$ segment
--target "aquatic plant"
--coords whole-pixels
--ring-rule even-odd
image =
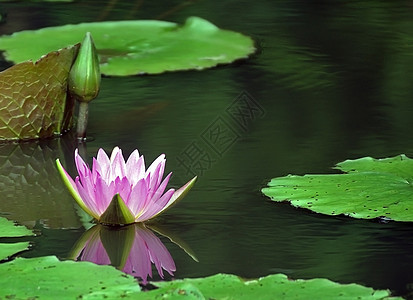
[[[4,35],[0,37],[0,49],[5,51],[4,54],[7,59],[16,63],[30,59],[35,59],[47,52],[76,43],[88,32],[92,34],[100,57],[101,69],[102,74],[110,76],[127,76],[141,74],[158,74],[166,71],[189,70],[201,70],[223,64],[231,63],[236,60],[248,58],[256,50],[253,40],[249,37],[233,31],[221,29],[208,21],[198,17],[189,17],[184,24],[155,20],[138,20],[94,22],[67,25],[15,32],[11,35]],[[26,47],[28,43],[32,47]]]
[[[274,178],[268,183],[268,187],[263,188],[262,192],[276,202],[287,201],[297,207],[306,208],[315,212],[330,215],[345,215],[356,218],[365,219],[373,219],[377,218],[383,221],[398,221],[413,222],[412,207],[413,192],[411,186],[413,170],[413,160],[402,154],[394,157],[375,159],[371,157],[366,157],[353,160],[348,160],[338,163],[335,168],[345,172],[341,174],[310,174],[302,176],[292,175]]]
[[[35,62],[29,61],[25,61],[0,72],[0,140],[25,140],[43,138],[48,138],[53,136],[57,136],[70,129],[74,105],[71,98],[67,96],[68,75],[78,51],[78,45],[75,45],[48,53]]]
[[[120,225],[146,221],[160,214],[185,195],[193,185],[197,177],[195,177],[178,190],[170,189],[164,193],[171,174],[170,172],[162,182],[166,162],[165,155],[161,155],[145,170],[144,156],[140,156],[137,149],[133,151],[126,162],[119,147],[114,147],[110,159],[103,149],[99,149],[97,157],[93,159],[93,165],[91,170],[80,156],[76,148],[75,153],[75,162],[79,176],[73,180],[63,167],[58,158],[56,161],[58,169],[65,184],[76,201],[84,211],[103,224]]]

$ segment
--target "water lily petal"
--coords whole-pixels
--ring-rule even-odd
[[[128,202],[126,203],[135,216],[135,218],[143,213],[144,209],[146,206],[148,201],[147,194],[147,185],[146,181],[143,177],[132,189],[130,197]]]
[[[155,171],[155,170],[161,162],[165,160],[165,154],[161,154],[148,168],[146,172],[146,175]]]
[[[132,187],[127,177],[119,178],[118,176],[115,181],[116,189],[116,193],[120,194],[121,198],[125,201],[126,206],[130,199],[131,189]]]
[[[144,157],[142,156],[139,157],[139,153],[138,150],[134,150],[129,157],[126,163],[126,175],[129,179],[132,185],[135,185],[140,179],[144,177],[145,173],[145,166]]]
[[[122,178],[126,176],[126,164],[120,148],[119,147],[115,147],[112,152],[110,160],[111,166],[111,171],[110,180],[114,180],[118,177]]]
[[[81,179],[82,180],[83,178],[90,177],[92,175],[88,165],[87,165],[79,154],[79,153],[77,148],[75,151],[75,162],[79,176]]]
[[[106,181],[101,177],[99,173],[97,173],[97,175],[95,185],[95,198],[96,208],[98,212],[99,215],[103,214],[103,213],[107,208],[109,206],[110,202],[112,199],[114,194],[116,194],[114,190],[115,185],[114,184],[110,185],[108,185]]]
[[[96,161],[96,170],[102,177],[107,183],[109,183],[110,167],[110,160],[105,151],[101,148],[98,151]]]
[[[84,188],[84,187],[81,183],[79,177],[76,177],[75,182],[77,189],[78,192],[82,200],[82,202],[81,203],[77,202],[81,207],[83,209],[90,215],[95,218],[98,218],[100,214],[99,210],[97,208],[93,197],[94,195],[90,193],[90,191]]]
[[[154,193],[149,194],[147,191],[146,183],[147,182],[141,182],[139,188],[137,185],[134,189],[134,194],[130,197],[135,199],[139,199],[136,204],[136,210],[132,210],[135,214],[136,220],[140,219],[143,214],[147,211],[149,206],[154,205],[153,203],[158,201],[162,195],[165,189],[170,177],[172,173],[169,173],[162,183]],[[156,206],[159,210],[159,204],[156,204]]]
[[[94,217],[96,216],[87,206],[80,195],[76,184],[71,177],[66,171],[61,164],[60,160],[58,159],[57,158],[56,163],[57,167],[63,181],[72,196],[81,208],[90,215]]]
[[[94,179],[92,173],[87,165],[79,154],[77,148],[75,151],[75,161],[76,165],[79,175],[76,179],[75,182],[78,189],[79,193],[83,199],[84,202],[88,209],[93,212],[94,218],[99,211],[94,200],[95,198],[95,184]]]
[[[157,187],[159,186],[162,180],[163,175],[164,173],[166,161],[166,159],[161,160],[161,161],[156,169],[155,173],[157,173],[157,179],[155,185]],[[154,178],[155,180],[155,177]]]
[[[155,170],[149,173],[148,172],[149,177],[148,196],[146,196],[150,199],[152,198],[158,188],[159,185],[158,180],[159,182],[162,178],[158,177],[160,176],[160,172],[162,168],[162,162],[161,162],[156,166]],[[162,174],[163,176],[163,171]]]
[[[163,207],[161,211],[160,211],[152,217],[155,217],[169,208],[180,200],[184,198],[184,197],[189,191],[193,186],[197,178],[197,176],[196,176],[188,182],[183,186],[180,189],[176,190],[172,197],[170,198],[168,203]]]
[[[137,221],[142,222],[143,222],[150,219],[159,214],[163,210],[165,206],[169,201],[175,191],[174,189],[169,189],[158,201],[154,202],[150,202],[150,205],[147,205],[143,214],[138,217]]]
[[[155,192],[152,196],[151,200],[149,201],[153,202],[157,202],[160,198],[164,192],[171,176],[172,174],[172,172],[170,172],[165,178],[161,184],[159,186]]]
[[[100,176],[100,174],[97,169],[99,168],[97,163],[96,158],[93,157],[92,162],[92,170],[91,172],[92,176],[92,180],[95,184],[96,182],[98,173]]]

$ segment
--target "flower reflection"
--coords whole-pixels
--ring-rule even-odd
[[[88,261],[102,265],[111,265],[135,277],[141,277],[143,285],[147,283],[148,277],[152,278],[152,263],[154,264],[160,277],[164,279],[164,270],[172,276],[176,268],[172,257],[167,249],[157,236],[143,224],[132,224],[132,225],[116,228],[99,225],[96,225],[85,232],[76,244],[70,256],[71,259],[83,261]]]

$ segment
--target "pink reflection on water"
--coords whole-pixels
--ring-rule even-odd
[[[134,224],[116,229],[112,227],[109,228],[101,225],[96,225],[84,233],[75,246],[71,256],[74,259],[81,261],[89,261],[101,265],[111,265],[128,274],[142,279],[142,283],[146,284],[148,280],[148,276],[152,279],[152,264],[154,264],[160,277],[164,279],[164,274],[163,270],[167,271],[172,277],[176,267],[172,257],[166,247],[154,233],[143,225]]]

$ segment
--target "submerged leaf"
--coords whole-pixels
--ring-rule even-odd
[[[82,39],[86,32],[90,32],[93,36],[101,61],[101,72],[106,75],[123,76],[147,73],[154,74],[169,71],[195,69],[199,70],[247,57],[255,51],[253,39],[238,33],[220,29],[206,20],[196,17],[190,17],[183,26],[170,22],[151,20],[97,22],[46,28],[38,30],[17,32],[9,36],[0,37],[0,48],[6,51],[6,58],[15,62],[19,62],[30,59],[36,59],[44,53],[76,43]],[[32,47],[25,47],[28,43]]]
[[[262,188],[262,192],[276,202],[290,201],[292,205],[328,215],[337,215],[342,214],[357,218],[368,219],[378,218],[391,219],[397,221],[413,221],[413,188],[412,184],[413,174],[413,160],[404,155],[400,155],[395,157],[383,159],[374,159],[369,157],[353,160],[348,160],[338,164],[337,168],[348,174],[314,175],[297,176],[292,175],[272,179],[266,188]]]
[[[0,139],[13,140],[21,140],[28,139],[45,138],[60,134],[69,128],[74,106],[67,97],[67,80],[69,71],[77,52],[78,47],[77,45],[49,53],[34,63],[29,61],[13,66],[0,73]],[[31,44],[27,40],[24,45]]]

